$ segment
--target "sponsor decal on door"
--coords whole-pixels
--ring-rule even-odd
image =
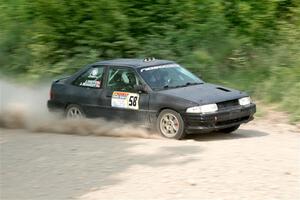
[[[138,110],[139,108],[139,94],[135,93],[123,92],[116,91],[112,93],[111,106],[113,107],[129,109],[133,109]]]

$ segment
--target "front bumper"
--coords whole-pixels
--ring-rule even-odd
[[[187,112],[184,116],[184,119],[187,133],[202,132],[207,132],[216,131],[221,129],[230,127],[238,125],[244,123],[246,123],[254,119],[253,115],[256,111],[256,105],[252,103],[248,106],[236,106],[229,108],[224,109],[219,111],[215,113],[205,114],[187,114]]]

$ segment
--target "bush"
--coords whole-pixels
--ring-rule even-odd
[[[94,0],[90,1],[76,0],[69,1],[53,0],[49,1],[39,0],[20,0],[16,1],[0,0],[0,73],[22,80],[33,81],[54,77],[63,74],[72,73],[84,65],[98,60],[125,57],[154,57],[174,60],[203,76],[205,80],[223,84],[245,90],[256,97],[267,102],[276,102],[284,109],[294,114],[293,120],[299,120],[299,103],[300,33],[300,2],[295,0],[245,1],[216,1],[212,0],[198,1],[156,1]]]

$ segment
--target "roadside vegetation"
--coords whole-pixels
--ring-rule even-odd
[[[138,1],[116,0],[74,0],[70,1],[54,0],[13,0],[0,0],[0,71],[3,76],[10,76],[22,82],[34,82],[72,73],[86,64],[97,60],[118,58],[151,57],[174,60],[202,76],[204,80],[246,90],[257,99],[264,102],[275,103],[283,110],[291,113],[291,122],[300,121],[300,0],[273,0],[263,1],[231,0],[225,1],[205,0],[201,1],[195,0],[180,1],[176,0],[148,0]]]

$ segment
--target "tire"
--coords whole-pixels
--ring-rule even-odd
[[[85,115],[81,107],[75,104],[70,104],[70,106],[69,104],[65,110],[65,117],[69,119],[78,119],[85,118]]]
[[[180,114],[173,110],[167,109],[163,110],[162,110],[159,115],[156,122],[156,127],[159,133],[164,137],[171,139],[179,139],[177,140],[184,138],[185,134],[184,128],[184,122]]]
[[[238,129],[240,125],[235,125],[237,126],[227,127],[229,128],[220,129],[219,132],[226,133],[231,133]]]

